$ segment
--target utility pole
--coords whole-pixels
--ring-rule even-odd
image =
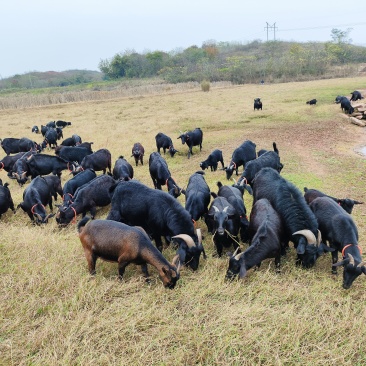
[[[273,25],[269,25],[269,24],[270,23],[266,22],[267,25],[266,25],[265,29],[267,33],[267,43],[269,40],[269,29],[273,29],[274,35],[274,40],[276,40],[276,31],[277,27],[276,26],[276,21]]]

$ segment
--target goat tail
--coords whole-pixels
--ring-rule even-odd
[[[273,148],[274,152],[276,152],[279,156],[279,151],[275,142],[273,142]]]
[[[86,216],[83,218],[81,218],[83,219],[79,221],[77,225],[78,232],[80,233],[82,228],[85,226],[90,219],[90,217]]]

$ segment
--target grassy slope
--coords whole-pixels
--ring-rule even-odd
[[[116,264],[97,261],[97,276],[93,280],[89,277],[83,252],[74,225],[60,231],[54,221],[43,227],[32,227],[28,217],[20,210],[14,216],[10,211],[1,218],[0,267],[1,292],[0,297],[0,364],[29,365],[149,364],[154,365],[191,364],[208,365],[335,365],[361,365],[366,363],[365,331],[361,320],[365,318],[365,278],[359,277],[349,291],[341,289],[342,276],[330,276],[330,256],[321,258],[312,270],[303,270],[294,266],[295,255],[293,249],[283,261],[281,275],[275,275],[273,261],[265,261],[259,271],[250,271],[244,281],[228,284],[223,281],[228,259],[211,257],[214,252],[210,236],[203,221],[197,223],[203,230],[208,258],[194,274],[185,268],[175,291],[165,290],[152,268],[153,281],[150,286],[145,285],[138,267],[128,266],[123,282],[118,281]],[[365,84],[366,80],[361,78],[272,85],[250,85],[213,89],[207,94],[199,90],[168,95],[142,96],[107,101],[78,103],[16,110],[0,111],[0,137],[40,137],[31,134],[31,127],[61,118],[74,123],[64,131],[66,138],[77,132],[86,141],[94,141],[94,150],[105,147],[111,150],[113,162],[122,154],[132,162],[130,154],[133,143],[139,141],[146,147],[146,165],[135,168],[135,177],[152,187],[147,164],[149,154],[156,149],[154,137],[160,130],[171,136],[180,152],[174,159],[166,156],[172,175],[181,186],[186,186],[189,176],[199,169],[199,163],[215,148],[222,148],[225,161],[229,161],[233,149],[246,139],[254,140],[258,148],[271,148],[273,140],[277,143],[284,166],[283,175],[301,189],[305,186],[320,189],[334,195],[364,200],[365,159],[353,152],[353,147],[366,143],[365,130],[350,124],[339,115],[340,107],[332,104],[336,95],[349,93]],[[187,148],[175,139],[180,131],[200,126],[204,132],[203,151],[186,159]],[[361,204],[354,209],[354,217],[359,229],[360,244],[366,251],[364,218],[366,208]],[[217,191],[216,182],[228,183],[222,171],[209,172],[205,178],[212,191]],[[10,187],[16,206],[21,200],[23,189],[11,181]],[[264,111],[252,111],[253,97],[262,97]],[[319,105],[307,106],[305,101],[317,97]],[[173,257],[174,251],[170,247],[163,252],[169,260]],[[108,207],[97,212],[98,218],[106,218]],[[250,210],[252,199],[245,194],[246,207]],[[5,172],[0,172],[0,178],[8,182]]]

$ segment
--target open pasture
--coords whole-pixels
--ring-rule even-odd
[[[366,277],[360,276],[348,291],[342,288],[342,267],[337,277],[331,276],[331,255],[320,258],[313,269],[305,270],[295,266],[295,253],[293,246],[282,262],[281,273],[276,275],[273,260],[264,261],[258,271],[250,270],[244,281],[224,282],[228,261],[226,257],[216,259],[211,236],[202,220],[196,223],[203,231],[207,260],[201,259],[198,272],[183,268],[175,290],[165,290],[154,268],[149,267],[153,282],[145,284],[139,267],[129,265],[122,281],[117,279],[117,264],[98,260],[95,279],[89,276],[86,262],[74,224],[60,230],[53,218],[45,226],[34,226],[20,208],[15,215],[10,211],[1,217],[0,266],[0,365],[288,365],[362,365],[366,364],[365,328],[362,321],[366,318]],[[227,165],[234,149],[247,138],[256,143],[258,149],[272,149],[272,142],[276,141],[284,168],[281,174],[301,190],[305,187],[318,189],[334,196],[365,201],[365,157],[354,151],[366,143],[365,130],[350,123],[340,115],[340,106],[333,103],[337,94],[348,95],[354,90],[363,90],[366,78],[350,78],[270,85],[248,85],[225,87],[213,87],[206,93],[198,89],[182,92],[168,92],[104,100],[0,111],[0,137],[28,137],[40,143],[43,136],[30,133],[32,126],[59,119],[73,122],[64,131],[64,139],[76,133],[85,141],[94,142],[93,149],[108,148],[112,155],[112,164],[121,154],[132,164],[131,150],[134,143],[139,141],[145,148],[144,166],[134,167],[135,178],[153,188],[148,169],[148,155],[156,150],[154,137],[159,131],[169,135],[179,153],[172,159],[167,153],[165,157],[174,178],[180,187],[186,187],[190,175],[199,170],[199,164],[216,148],[221,149]],[[183,131],[200,127],[203,132],[203,151],[193,147],[194,156],[187,160],[188,149],[177,138]],[[360,247],[366,252],[366,204],[354,207],[353,216],[358,227]],[[205,178],[211,190],[217,192],[216,183],[231,184],[219,168],[216,172],[206,171]],[[0,179],[9,183],[15,207],[21,202],[23,190],[1,170]],[[263,110],[253,110],[253,99],[259,97],[263,103]],[[169,261],[173,258],[175,251],[169,247],[162,252]],[[245,192],[245,203],[249,214],[253,198]],[[109,207],[97,210],[97,218],[106,218]],[[314,107],[305,103],[312,98],[319,100]],[[62,175],[63,184],[70,178],[66,170]],[[184,195],[178,199],[184,205]]]

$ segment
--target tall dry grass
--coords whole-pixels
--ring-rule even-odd
[[[19,209],[14,216],[9,210],[0,220],[1,239],[0,244],[0,365],[172,365],[362,365],[366,363],[365,331],[362,322],[365,317],[365,277],[359,277],[349,291],[342,290],[342,270],[336,278],[330,274],[331,256],[321,257],[313,269],[304,270],[295,266],[295,254],[293,248],[283,261],[281,274],[275,274],[273,261],[266,260],[258,271],[250,270],[244,281],[224,282],[227,258],[216,258],[211,238],[203,221],[197,223],[202,228],[208,260],[202,260],[197,273],[183,268],[177,287],[172,291],[164,289],[155,270],[151,267],[152,283],[146,286],[139,268],[130,264],[122,281],[117,280],[117,264],[98,261],[96,278],[88,276],[86,261],[74,225],[61,230],[54,221],[42,227],[32,225],[27,215]],[[244,139],[252,139],[259,148],[271,149],[273,140],[277,143],[284,166],[282,174],[302,190],[304,186],[320,189],[330,194],[365,201],[365,159],[353,150],[366,143],[365,130],[351,124],[339,115],[340,107],[332,103],[336,95],[348,93],[364,84],[366,79],[359,78],[274,85],[250,85],[210,89],[210,93],[203,93],[199,87],[179,93],[127,96],[110,100],[92,101],[4,110],[0,112],[0,137],[30,137],[40,142],[40,137],[31,133],[31,127],[59,119],[73,122],[64,131],[65,138],[77,133],[86,141],[94,141],[94,150],[106,147],[111,151],[113,162],[122,154],[132,163],[130,156],[133,143],[139,141],[145,146],[146,157],[156,149],[154,136],[160,131],[170,135],[180,153],[173,158],[165,156],[173,176],[180,186],[186,186],[190,175],[199,169],[199,164],[215,148],[222,148],[225,161],[229,161],[232,152]],[[204,134],[203,151],[194,148],[194,154],[188,161],[186,148],[177,139],[179,131],[201,126]],[[365,223],[366,205],[358,205],[352,214],[359,229],[360,245],[365,251]],[[205,179],[212,190],[217,192],[217,180],[229,185],[223,171],[206,172]],[[9,181],[15,205],[21,203],[23,190],[2,171],[0,177],[5,182]],[[152,188],[152,184],[147,164],[135,168],[135,177]],[[263,111],[253,111],[253,100],[258,96],[263,102]],[[97,211],[97,218],[106,218],[109,207]],[[168,247],[163,254],[170,260],[174,255],[174,250]],[[319,101],[315,107],[304,104],[312,97]],[[249,212],[252,198],[245,193],[245,201]],[[64,184],[69,177],[64,172],[62,179]],[[178,199],[184,205],[184,196]]]

